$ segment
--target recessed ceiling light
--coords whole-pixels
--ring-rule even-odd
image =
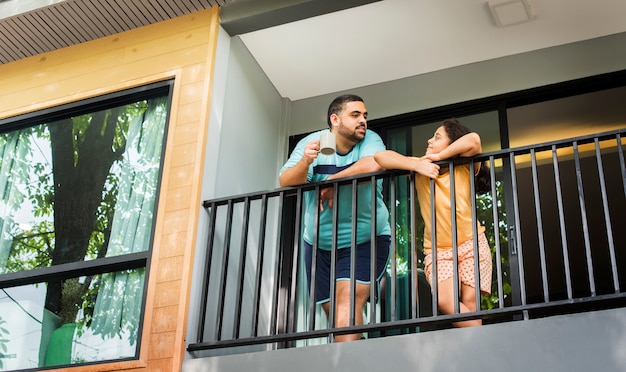
[[[535,19],[535,7],[532,0],[489,0],[487,3],[495,22],[496,26],[503,27],[529,21]]]

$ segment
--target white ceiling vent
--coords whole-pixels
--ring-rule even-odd
[[[535,18],[536,10],[535,6],[532,0],[489,0],[487,3],[495,22],[498,27],[503,27],[533,20]]]

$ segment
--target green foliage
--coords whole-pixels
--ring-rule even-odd
[[[0,168],[4,172],[10,169],[10,174],[5,176],[13,184],[22,180],[29,180],[29,165],[24,157],[32,152],[32,148],[29,139],[33,131],[32,127],[16,131],[10,136],[4,135],[0,135]],[[27,197],[24,193],[18,190],[8,200],[4,200],[7,209],[17,211]],[[9,164],[4,163],[9,161]],[[3,190],[5,193],[7,190]]]
[[[511,289],[509,272],[510,272],[508,253],[508,243],[506,217],[506,213],[504,203],[503,184],[499,179],[496,183],[496,203],[498,226],[494,228],[493,209],[494,205],[491,193],[482,194],[477,196],[476,203],[478,219],[485,228],[485,232],[492,254],[493,269],[491,294],[482,296],[481,301],[481,309],[492,309],[500,306],[499,302],[497,270],[496,239],[498,239],[500,246],[503,283],[502,284],[504,301],[510,300]],[[494,232],[496,229],[498,237]]]
[[[51,253],[54,249],[54,229],[53,222],[45,220],[38,223],[29,231],[21,231],[16,225],[14,228],[14,235],[11,248],[11,252],[5,265],[5,271],[10,272],[15,272],[31,270],[39,268],[48,267],[52,264],[52,260]]]
[[[499,239],[501,255],[503,296],[505,301],[510,299],[511,289],[509,271],[508,246],[506,214],[504,203],[503,185],[501,181],[496,181],[496,205],[498,220],[498,237],[494,233],[493,202],[491,192],[476,196],[477,219],[485,229],[485,233],[491,249],[493,262],[492,289],[491,294],[481,296],[481,309],[489,309],[499,307],[498,281],[496,267],[496,239]],[[410,231],[410,209],[408,193],[408,177],[403,183],[401,177],[396,184],[396,267],[397,276],[402,274],[400,268],[414,266],[409,264],[411,236]],[[415,211],[415,243],[418,268],[423,268],[423,240],[424,222],[416,204]]]
[[[8,350],[7,345],[8,344],[10,340],[5,337],[9,335],[9,331],[4,326],[7,322],[1,318],[3,317],[0,314],[0,369],[4,368],[3,360],[3,356],[7,354]]]
[[[11,161],[22,161],[26,163],[25,168],[14,167],[13,182],[20,185],[18,194],[6,201],[10,209],[16,211],[25,203],[32,206],[30,212],[35,219],[34,225],[28,231],[15,226],[11,227],[12,242],[10,253],[4,266],[0,265],[0,273],[26,271],[65,263],[105,257],[109,244],[112,223],[118,197],[120,179],[119,164],[124,155],[130,122],[141,119],[150,105],[165,105],[166,100],[160,100],[155,103],[144,101],[48,123],[21,130],[18,135],[0,136],[0,150],[8,151],[17,147],[5,146],[9,141],[21,141],[21,148],[26,150],[24,156],[13,156]],[[60,304],[54,312],[62,318],[64,323],[75,322],[79,324],[78,332],[82,332],[81,326],[90,326],[100,285],[100,276],[63,280],[59,293],[55,293],[49,284],[45,307],[50,303]],[[86,239],[71,233],[76,222],[93,221],[79,228],[86,231]],[[42,143],[47,143],[51,148],[52,159],[46,159],[40,155]],[[65,199],[59,199],[59,180],[64,180]],[[134,330],[139,322],[138,317],[131,320],[136,323],[127,327]],[[61,249],[68,250],[67,254],[58,254]],[[94,206],[88,205],[83,200],[89,200]],[[62,237],[59,228],[64,232]]]

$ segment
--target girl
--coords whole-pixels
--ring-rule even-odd
[[[428,147],[423,157],[409,157],[390,150],[375,153],[375,159],[383,168],[411,170],[416,172],[416,187],[420,209],[425,225],[424,233],[425,269],[426,277],[432,285],[432,237],[430,179],[434,179],[435,184],[436,234],[437,254],[438,306],[443,314],[453,314],[455,301],[452,248],[454,243],[452,239],[450,184],[450,175],[447,168],[441,168],[432,162],[459,157],[469,157],[479,154],[482,150],[480,137],[455,119],[447,119],[436,131],[432,138],[428,140]],[[455,164],[454,169],[458,265],[458,277],[460,281],[460,289],[459,308],[461,313],[474,312],[477,308],[475,291],[474,250],[471,202],[473,197],[470,187],[470,164]],[[487,294],[491,292],[492,261],[490,251],[483,227],[478,224],[479,265],[480,271],[480,288],[482,293]],[[475,190],[480,193],[489,190],[489,174],[487,166],[475,165],[476,175]],[[453,323],[459,327],[477,326],[482,324],[482,319],[476,319]]]

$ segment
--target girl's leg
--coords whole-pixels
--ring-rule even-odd
[[[477,306],[475,288],[466,284],[462,283],[461,286],[461,303],[467,308],[469,312],[474,312],[477,310]],[[482,325],[482,319],[475,319],[477,320],[468,321],[468,326],[477,326]]]
[[[467,307],[469,311],[476,311],[477,306],[476,301],[475,288],[466,284],[462,283],[461,286],[461,302]]]
[[[453,278],[449,278],[438,283],[438,306],[442,313],[447,314],[453,314],[454,310],[456,295],[454,292],[453,282]],[[472,293],[473,288],[462,283],[461,288],[461,300],[459,304],[460,313],[474,312],[476,308],[476,303],[474,299],[473,304],[469,305],[474,307],[470,309],[465,302],[463,296],[464,293]],[[454,322],[453,325],[457,327],[469,327],[482,325],[482,320],[477,319],[475,320],[471,320],[458,322]]]

